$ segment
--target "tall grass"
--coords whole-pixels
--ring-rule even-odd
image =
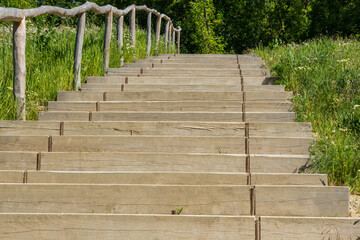
[[[36,120],[38,111],[46,109],[48,100],[56,100],[57,91],[68,91],[72,90],[73,72],[73,62],[74,48],[76,36],[76,28],[62,27],[50,29],[42,29],[33,25],[30,20],[27,24],[26,59],[27,74],[26,79],[26,85],[27,120]],[[12,91],[13,87],[12,32],[12,25],[5,23],[1,23],[0,30],[0,120],[11,120],[15,119],[16,108]],[[103,75],[103,45],[104,27],[87,26],[85,32],[83,50],[81,75],[83,83],[86,76],[98,76]],[[136,58],[146,58],[146,44],[147,34],[145,30],[137,29],[136,38]],[[125,26],[124,37],[123,57],[125,62],[133,62],[135,59],[133,47],[130,44],[129,30]],[[120,67],[120,50],[116,42],[116,33],[114,30],[112,37],[110,56],[110,67]],[[154,34],[152,34],[152,44],[151,55],[156,55],[155,42]],[[161,37],[160,44],[159,53],[166,53],[164,45],[164,39]],[[174,52],[174,47],[170,52]]]
[[[295,92],[292,100],[298,121],[311,122],[316,140],[311,147],[312,171],[328,174],[331,184],[350,186],[353,192],[360,193],[360,42],[355,39],[336,39],[322,38],[316,40],[312,40],[299,45],[294,44],[286,45],[277,45],[273,47],[259,47],[252,52],[263,57],[274,75],[278,77],[277,84],[284,84],[287,90]]]

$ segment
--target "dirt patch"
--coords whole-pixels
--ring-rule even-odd
[[[360,217],[360,195],[350,195],[350,217]]]

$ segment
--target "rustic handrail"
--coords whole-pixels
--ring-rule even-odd
[[[123,46],[123,19],[126,14],[131,13],[130,27],[131,39],[131,44],[136,48],[135,37],[135,10],[148,12],[147,27],[148,34],[147,37],[147,56],[150,56],[151,42],[151,14],[157,15],[156,34],[155,40],[157,51],[159,47],[161,24],[161,19],[167,20],[165,39],[165,48],[171,47],[171,37],[173,37],[173,43],[175,46],[175,32],[178,34],[177,43],[178,54],[180,51],[180,33],[182,29],[179,27],[175,28],[170,18],[166,15],[160,13],[154,9],[151,9],[144,5],[139,6],[131,5],[122,10],[110,5],[100,7],[95,3],[91,2],[87,2],[82,5],[69,9],[53,6],[43,6],[32,9],[26,9],[6,8],[0,7],[0,21],[13,21],[13,60],[14,67],[13,91],[17,106],[17,111],[16,118],[26,120],[26,104],[25,99],[26,81],[25,83],[26,75],[25,53],[26,37],[26,19],[48,14],[55,15],[61,17],[71,17],[78,16],[78,22],[75,47],[73,72],[74,76],[73,86],[75,90],[79,90],[81,83],[81,65],[83,41],[84,36],[86,12],[92,11],[96,14],[102,14],[106,15],[104,41],[104,63],[103,65],[104,73],[106,73],[109,67],[111,34],[113,23],[113,17],[118,18],[117,33],[117,42],[121,50]],[[120,60],[121,67],[123,64],[123,56]]]

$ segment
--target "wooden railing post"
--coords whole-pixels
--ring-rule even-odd
[[[26,120],[26,102],[25,98],[26,84],[26,61],[25,57],[26,37],[26,21],[24,16],[21,21],[13,23],[13,66],[14,70],[13,85],[13,93],[16,100],[17,107],[16,116],[16,120]]]
[[[173,30],[171,25],[169,28],[169,36],[168,49],[169,53],[171,53],[171,49],[172,37],[172,32]]]
[[[161,31],[161,19],[162,19],[161,15],[159,16],[158,16],[156,28],[156,51],[158,54],[159,48],[160,33]]]
[[[172,44],[175,50],[175,33],[176,33],[174,29],[172,37],[172,42],[173,40]]]
[[[123,47],[123,26],[124,16],[120,16],[118,19],[117,28],[117,42],[119,46],[120,54],[120,66],[122,67],[124,64]]]
[[[74,55],[74,62],[73,73],[74,77],[73,82],[73,89],[77,91],[80,89],[81,85],[81,68],[82,52],[84,35],[86,14],[84,13],[83,13],[78,16],[78,21],[76,39]]]
[[[107,13],[106,18],[105,26],[104,41],[104,63],[103,68],[104,74],[107,73],[109,67],[110,55],[110,48],[112,29],[113,11],[112,9]]]
[[[151,56],[150,55],[151,47],[151,19],[152,13],[150,12],[148,13],[147,24],[147,57]]]
[[[167,50],[168,44],[169,28],[170,24],[168,20],[166,25],[165,32],[165,39],[164,41],[165,51]]]
[[[136,22],[135,20],[136,8],[134,7],[131,12],[130,21],[130,31],[131,43],[134,49],[135,54],[136,56],[136,31],[135,26]]]
[[[180,37],[181,31],[176,32],[178,33],[177,40],[177,44],[178,54],[180,54]]]

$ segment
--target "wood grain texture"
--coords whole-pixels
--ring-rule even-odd
[[[76,41],[74,55],[74,62],[73,73],[74,77],[73,84],[73,89],[78,91],[81,86],[81,67],[82,53],[83,43],[85,28],[86,13],[83,13],[78,16],[77,32],[76,37]]]
[[[3,227],[0,233],[8,239],[16,240],[21,239],[67,239],[65,238],[94,240],[101,239],[117,239],[140,240],[157,239],[162,240],[175,239],[173,240],[188,239],[200,240],[205,239],[213,240],[218,239],[232,239],[253,240],[255,236],[254,229],[254,217],[239,216],[177,216],[155,215],[140,215],[98,214],[0,214],[0,223]]]
[[[312,134],[311,123],[289,122],[283,122],[281,123],[249,123],[249,127],[250,137],[305,137],[312,137]]]
[[[42,135],[48,136],[51,135],[59,135],[60,129],[60,123],[58,122],[48,122],[28,121],[0,121],[0,135],[3,136],[22,136],[29,135],[27,136]]]
[[[108,71],[110,60],[110,48],[112,31],[113,19],[113,11],[111,10],[106,14],[105,23],[104,42],[104,58],[103,69],[103,73],[107,73]]]
[[[326,174],[300,174],[290,173],[286,174],[272,173],[252,173],[251,176],[251,185],[316,185],[323,186],[323,184],[327,185],[328,182]]]
[[[250,157],[250,171],[253,173],[297,173],[306,166],[309,160],[309,156],[303,155],[295,155],[291,156],[281,155],[255,155],[251,154]]]
[[[253,137],[249,139],[249,150],[250,154],[276,154],[299,155],[304,155],[309,154],[309,149],[310,143],[315,139],[311,138],[301,138],[289,137],[285,138],[271,137]]]
[[[349,187],[329,187],[307,186],[255,186],[256,205],[255,207],[256,215],[261,216],[301,216],[318,217],[322,216],[331,217],[348,217],[349,199]]]
[[[276,102],[278,101],[266,102],[261,101],[257,102],[245,102],[245,106],[246,112],[270,112],[272,113],[279,112],[283,113],[292,111],[292,103],[288,102]]]
[[[0,136],[0,151],[48,151],[48,137],[46,136]]]
[[[120,66],[122,67],[124,64],[123,47],[123,28],[124,16],[120,16],[118,19],[117,26],[117,42],[119,47],[120,53]]]
[[[40,112],[38,113],[38,117],[39,121],[89,121],[89,112],[74,112],[58,111],[54,111],[52,112]]]
[[[152,30],[151,21],[152,13],[150,13],[152,12],[148,13],[147,20],[147,51],[146,56],[148,57],[150,56],[151,46],[151,36],[152,32],[151,28]]]
[[[92,152],[94,153],[78,152],[71,152],[53,153],[41,153],[41,169],[52,171],[160,171],[183,172],[229,172],[233,173],[240,172],[245,172],[245,155],[215,154],[198,154],[152,153],[122,153],[120,152],[104,153]],[[10,159],[5,157],[4,154],[0,152],[1,159]]]
[[[249,186],[215,186],[205,185],[201,186],[189,185],[137,185],[133,184],[129,185],[85,184],[0,184],[0,200],[2,203],[0,207],[0,212],[5,213],[11,212],[16,213],[107,213],[134,214],[171,214],[171,211],[177,206],[183,206],[182,214],[187,215],[196,215],[200,214],[209,215],[248,215],[250,211],[250,191]]]
[[[3,171],[5,170],[0,170],[0,183],[23,183],[24,173],[24,171],[16,170],[11,170]]]
[[[293,112],[246,112],[245,115],[246,122],[262,122],[260,123],[267,122],[291,122],[295,121],[296,117],[296,114]]]
[[[78,135],[126,135],[130,136],[147,135],[156,135],[179,136],[240,136],[245,137],[245,123],[232,123],[210,122],[153,122],[149,121],[143,122],[136,122],[138,121],[130,122],[125,121],[123,122],[65,122],[63,133],[65,136]]]
[[[151,184],[174,185],[247,185],[247,179],[248,175],[245,173],[187,173],[165,172],[113,172],[115,171],[107,172],[65,172],[55,171],[57,172],[49,171],[27,171],[27,183],[70,183],[93,184]],[[0,174],[0,182],[2,181],[11,182],[12,176],[14,176],[13,181],[18,180],[19,183],[22,182],[23,171],[6,171],[7,177]]]
[[[17,106],[16,115],[16,120],[26,120],[26,101],[25,97],[26,87],[26,62],[25,58],[26,38],[26,22],[25,17],[22,17],[20,21],[13,23],[13,67],[14,71],[13,82],[13,92]]]
[[[243,154],[245,147],[245,141],[243,137],[192,137],[148,136],[52,136],[52,152],[62,152],[66,151],[71,152],[124,152],[141,152],[178,153],[204,153]],[[26,150],[34,147],[29,143],[29,147],[17,145],[21,143],[19,143],[10,145]],[[1,147],[5,150],[9,150],[10,147]]]
[[[0,151],[0,170],[35,170],[36,168],[37,153],[36,152],[32,152],[18,151],[19,152]]]
[[[58,93],[57,91],[57,101],[103,101],[104,92],[72,92],[68,91],[68,92],[63,91],[59,91]]]
[[[360,235],[360,229],[355,223],[360,219],[354,218],[333,218],[319,217],[315,218],[301,217],[260,217],[261,225],[261,239],[271,240],[280,239],[288,239],[301,240],[305,239],[310,240],[316,240],[320,239],[327,240],[337,240],[341,239],[352,240],[356,240]]]

